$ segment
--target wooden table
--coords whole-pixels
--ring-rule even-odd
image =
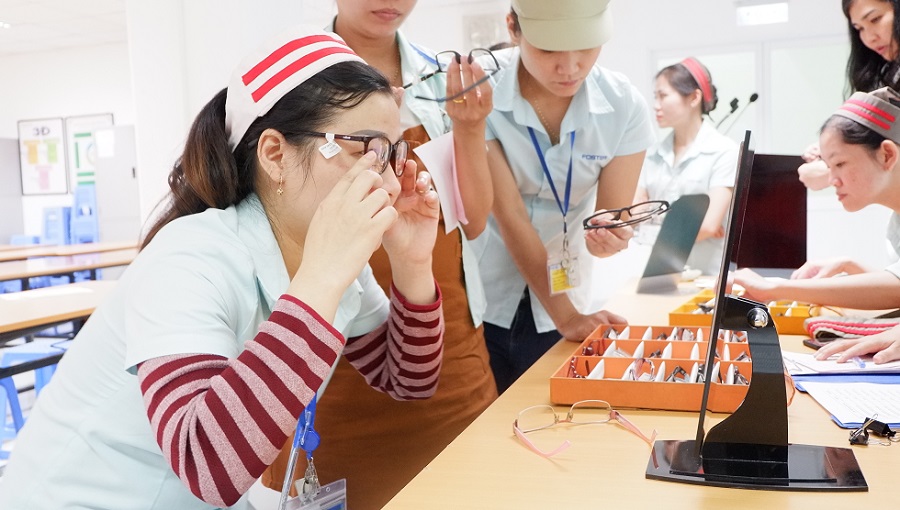
[[[533,405],[549,403],[549,377],[574,351],[577,344],[563,340],[549,351],[384,507],[388,509],[595,509],[605,508],[666,510],[675,508],[727,510],[734,509],[886,509],[900,506],[900,493],[896,486],[900,469],[900,445],[852,447],[870,488],[868,492],[841,493],[764,491],[720,488],[649,480],[644,477],[650,451],[649,446],[616,424],[559,426],[538,433],[549,434],[554,445],[570,440],[573,446],[550,460],[538,456],[522,446],[512,433],[512,423],[520,410]],[[849,430],[838,428],[820,406],[807,394],[798,394],[788,409],[790,443],[848,447]],[[667,313],[698,290],[681,288],[679,296],[634,295],[633,286],[610,301],[608,309],[623,315],[636,325],[668,325]],[[660,439],[692,439],[696,436],[698,412],[625,410],[623,414],[645,432],[656,429]],[[781,343],[786,350],[807,350],[797,336],[784,336]],[[727,415],[708,415],[706,430]],[[557,412],[564,415],[568,406],[556,406]],[[760,417],[760,427],[766,426],[765,417]]]
[[[125,242],[105,242],[85,243],[66,245],[3,245],[0,249],[0,262],[19,260],[40,257],[65,256],[76,255],[137,248],[139,243],[133,241]]]
[[[118,283],[114,279],[82,282],[14,293],[0,294],[0,345],[10,340],[34,333],[50,327],[74,321],[76,332],[98,305],[104,301]],[[58,362],[61,354],[0,369],[0,378],[32,370]]]
[[[28,278],[43,276],[69,276],[71,281],[73,273],[80,271],[91,270],[91,279],[96,279],[96,269],[129,265],[139,253],[135,247],[130,249],[54,257],[45,257],[32,259],[0,262],[0,281],[14,280],[18,279],[22,281],[22,290],[29,290]]]

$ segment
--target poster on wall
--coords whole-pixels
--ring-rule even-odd
[[[76,186],[83,184],[93,184],[95,179],[96,162],[98,155],[97,145],[95,137],[95,130],[114,126],[113,113],[65,117],[65,127],[68,161],[70,191],[74,192]]]
[[[64,136],[64,126],[62,117],[49,119],[23,120],[18,122],[18,129],[20,156],[20,165],[22,177],[22,195],[61,194],[67,193],[68,189]]]

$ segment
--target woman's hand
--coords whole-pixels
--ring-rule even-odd
[[[816,359],[825,360],[835,354],[840,354],[837,359],[838,362],[845,362],[855,357],[868,354],[874,353],[873,359],[876,364],[881,364],[900,359],[900,325],[877,334],[855,339],[836,340],[829,342],[815,353]]]
[[[777,281],[784,279],[772,278],[773,279],[766,278],[746,268],[734,272],[733,277],[733,283],[742,286],[745,290],[743,297],[757,301],[766,302],[774,300],[779,298]]]
[[[602,310],[588,315],[577,313],[572,315],[557,325],[557,330],[566,340],[581,342],[596,329],[599,324],[628,324],[625,318],[611,312]]]
[[[384,233],[383,246],[391,258],[400,257],[409,262],[430,262],[434,245],[436,239],[440,205],[438,196],[432,185],[430,174],[425,171],[417,172],[417,164],[412,160],[408,160],[402,176],[400,177],[401,191],[394,205],[398,215],[398,221]]]
[[[370,151],[356,162],[347,173],[341,177],[319,205],[311,220],[304,243],[302,261],[287,291],[309,304],[328,320],[343,292],[358,275],[380,244],[385,233],[397,222],[398,212],[392,205],[389,193],[382,187],[383,177],[371,169],[376,159],[375,153]]]
[[[813,261],[809,261],[792,273],[791,279],[800,279],[825,278],[843,274],[857,274],[867,271],[862,267],[850,259],[842,258],[834,258],[825,260]]]
[[[446,102],[444,107],[454,126],[455,131],[462,129],[473,128],[481,129],[483,134],[483,126],[481,125],[492,110],[492,88],[486,79],[479,85],[458,98]],[[447,79],[446,96],[450,97],[457,94],[468,86],[484,78],[486,73],[476,61],[470,63],[464,59],[462,63],[452,62],[447,70]]]
[[[591,229],[585,230],[585,240],[588,251],[593,255],[599,258],[607,257],[615,254],[628,247],[629,240],[634,236],[634,229],[628,225],[615,228],[609,228]]]

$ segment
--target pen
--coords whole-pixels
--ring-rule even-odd
[[[853,362],[860,368],[864,368],[866,367],[866,363],[858,356],[854,357],[849,360]]]

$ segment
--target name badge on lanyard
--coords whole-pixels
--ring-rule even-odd
[[[559,294],[580,286],[580,276],[577,269],[577,256],[573,257],[569,252],[567,230],[567,223],[566,218],[569,207],[573,166],[575,131],[570,132],[570,156],[563,198],[561,199],[558,193],[548,166],[533,129],[529,126],[528,130],[534,147],[543,170],[562,216],[563,232],[562,250],[557,253],[548,253],[547,271],[549,287],[551,294]]]

